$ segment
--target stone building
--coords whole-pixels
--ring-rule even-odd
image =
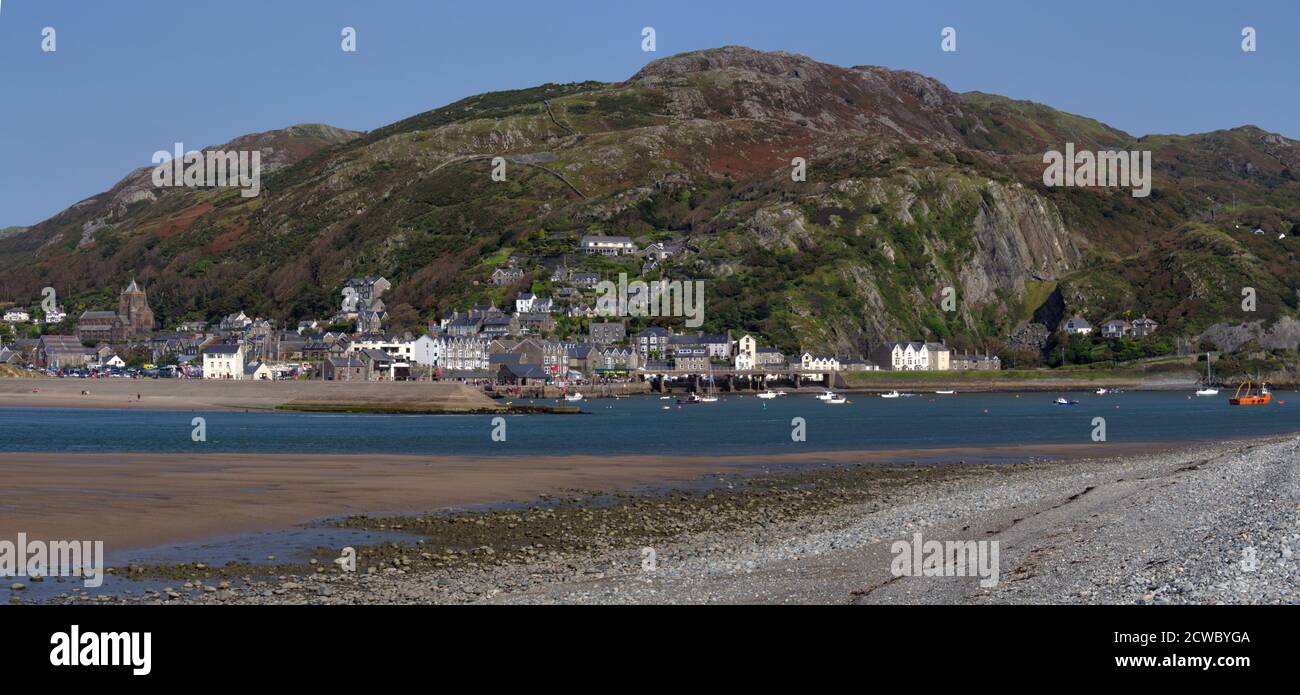
[[[84,341],[123,341],[143,339],[150,336],[154,327],[154,314],[149,306],[146,293],[134,280],[120,293],[118,311],[85,311],[78,320],[77,331],[78,339]]]

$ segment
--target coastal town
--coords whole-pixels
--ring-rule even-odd
[[[89,308],[73,319],[57,305],[23,307],[11,301],[2,327],[12,338],[0,346],[0,363],[57,376],[182,378],[231,381],[315,380],[352,382],[451,381],[500,390],[652,382],[658,389],[687,379],[692,390],[712,386],[760,388],[781,379],[830,387],[843,384],[838,375],[879,371],[999,371],[1004,365],[996,353],[952,350],[942,339],[895,340],[840,354],[811,349],[787,352],[765,342],[762,336],[731,328],[712,333],[682,329],[668,320],[634,327],[633,319],[602,310],[595,299],[604,278],[591,262],[624,258],[640,264],[643,277],[684,251],[681,243],[653,242],[642,248],[628,236],[585,235],[578,241],[576,259],[565,254],[540,261],[513,255],[487,272],[483,286],[495,289],[504,306],[486,300],[427,321],[422,331],[392,331],[385,297],[394,283],[382,275],[354,276],[336,289],[341,299],[334,314],[287,325],[243,311],[159,327],[145,287],[133,278],[120,292],[116,309]],[[1134,320],[1108,319],[1096,326],[1080,315],[1063,320],[1061,330],[1068,337],[1144,338],[1155,333],[1159,324],[1145,316]],[[532,289],[540,284],[550,291],[546,296]],[[543,274],[545,283],[529,282]]]
[[[824,374],[884,370],[997,370],[1000,362],[996,355],[955,353],[941,342],[904,341],[879,344],[867,356],[812,352],[785,354],[751,334],[678,332],[669,327],[651,326],[629,335],[627,322],[584,316],[587,331],[561,338],[554,335],[556,300],[523,291],[506,310],[486,303],[446,314],[421,334],[384,332],[386,313],[382,297],[392,284],[383,276],[364,276],[347,281],[338,313],[325,321],[304,321],[290,329],[240,311],[211,323],[186,322],[167,330],[156,330],[146,290],[133,280],[121,292],[117,311],[87,310],[76,320],[75,335],[49,334],[15,340],[0,348],[0,362],[58,375],[89,376],[137,375],[218,380],[316,379],[334,381],[454,380],[467,383],[524,386],[646,380],[647,376],[721,373],[750,375],[808,373],[816,381]],[[5,319],[15,324],[31,320],[25,312],[9,311]],[[347,322],[354,330],[327,329]],[[590,286],[590,278],[577,278],[577,282]]]

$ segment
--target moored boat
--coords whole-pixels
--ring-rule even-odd
[[[1249,380],[1238,386],[1237,390],[1229,401],[1231,405],[1245,406],[1254,405],[1264,405],[1271,403],[1271,393],[1266,383],[1261,381],[1260,388],[1258,393],[1253,393],[1253,383]],[[1244,387],[1245,393],[1241,393]]]

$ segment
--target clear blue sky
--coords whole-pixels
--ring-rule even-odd
[[[1154,0],[1059,2],[1052,0],[951,1],[681,0],[446,1],[442,0],[0,0],[0,226],[37,222],[86,197],[107,189],[132,168],[148,164],[153,152],[179,141],[194,147],[224,142],[238,135],[312,121],[366,131],[471,94],[550,82],[626,79],[652,57],[730,44],[796,52],[839,65],[871,64],[920,71],[960,91],[977,90],[1037,101],[1098,119],[1134,134],[1201,132],[1248,123],[1300,139],[1300,3],[1295,0],[1236,0],[1229,2]],[[958,29],[958,52],[940,52],[940,30],[946,25]],[[339,50],[343,26],[356,27],[359,47],[354,55]],[[1248,25],[1258,29],[1258,52],[1242,53],[1240,31]],[[640,31],[647,24],[657,29],[657,54],[642,53]],[[57,30],[57,53],[41,52],[42,28]]]

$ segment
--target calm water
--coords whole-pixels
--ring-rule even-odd
[[[828,405],[807,394],[767,400],[731,396],[718,403],[682,406],[650,396],[618,400],[591,400],[582,404],[585,415],[506,416],[506,442],[492,442],[493,416],[433,416],[207,412],[130,412],[91,410],[0,409],[0,451],[103,452],[275,452],[447,454],[605,454],[776,453],[797,451],[1091,442],[1094,417],[1104,417],[1108,442],[1209,440],[1300,431],[1300,395],[1276,392],[1272,406],[1229,407],[1226,396],[1188,399],[1185,393],[1070,394],[1080,405],[1054,406],[1055,393],[920,395],[914,398],[882,399],[874,395],[852,394],[848,405]],[[197,415],[206,418],[207,442],[193,443],[191,419]],[[792,418],[806,420],[807,442],[791,442]]]

